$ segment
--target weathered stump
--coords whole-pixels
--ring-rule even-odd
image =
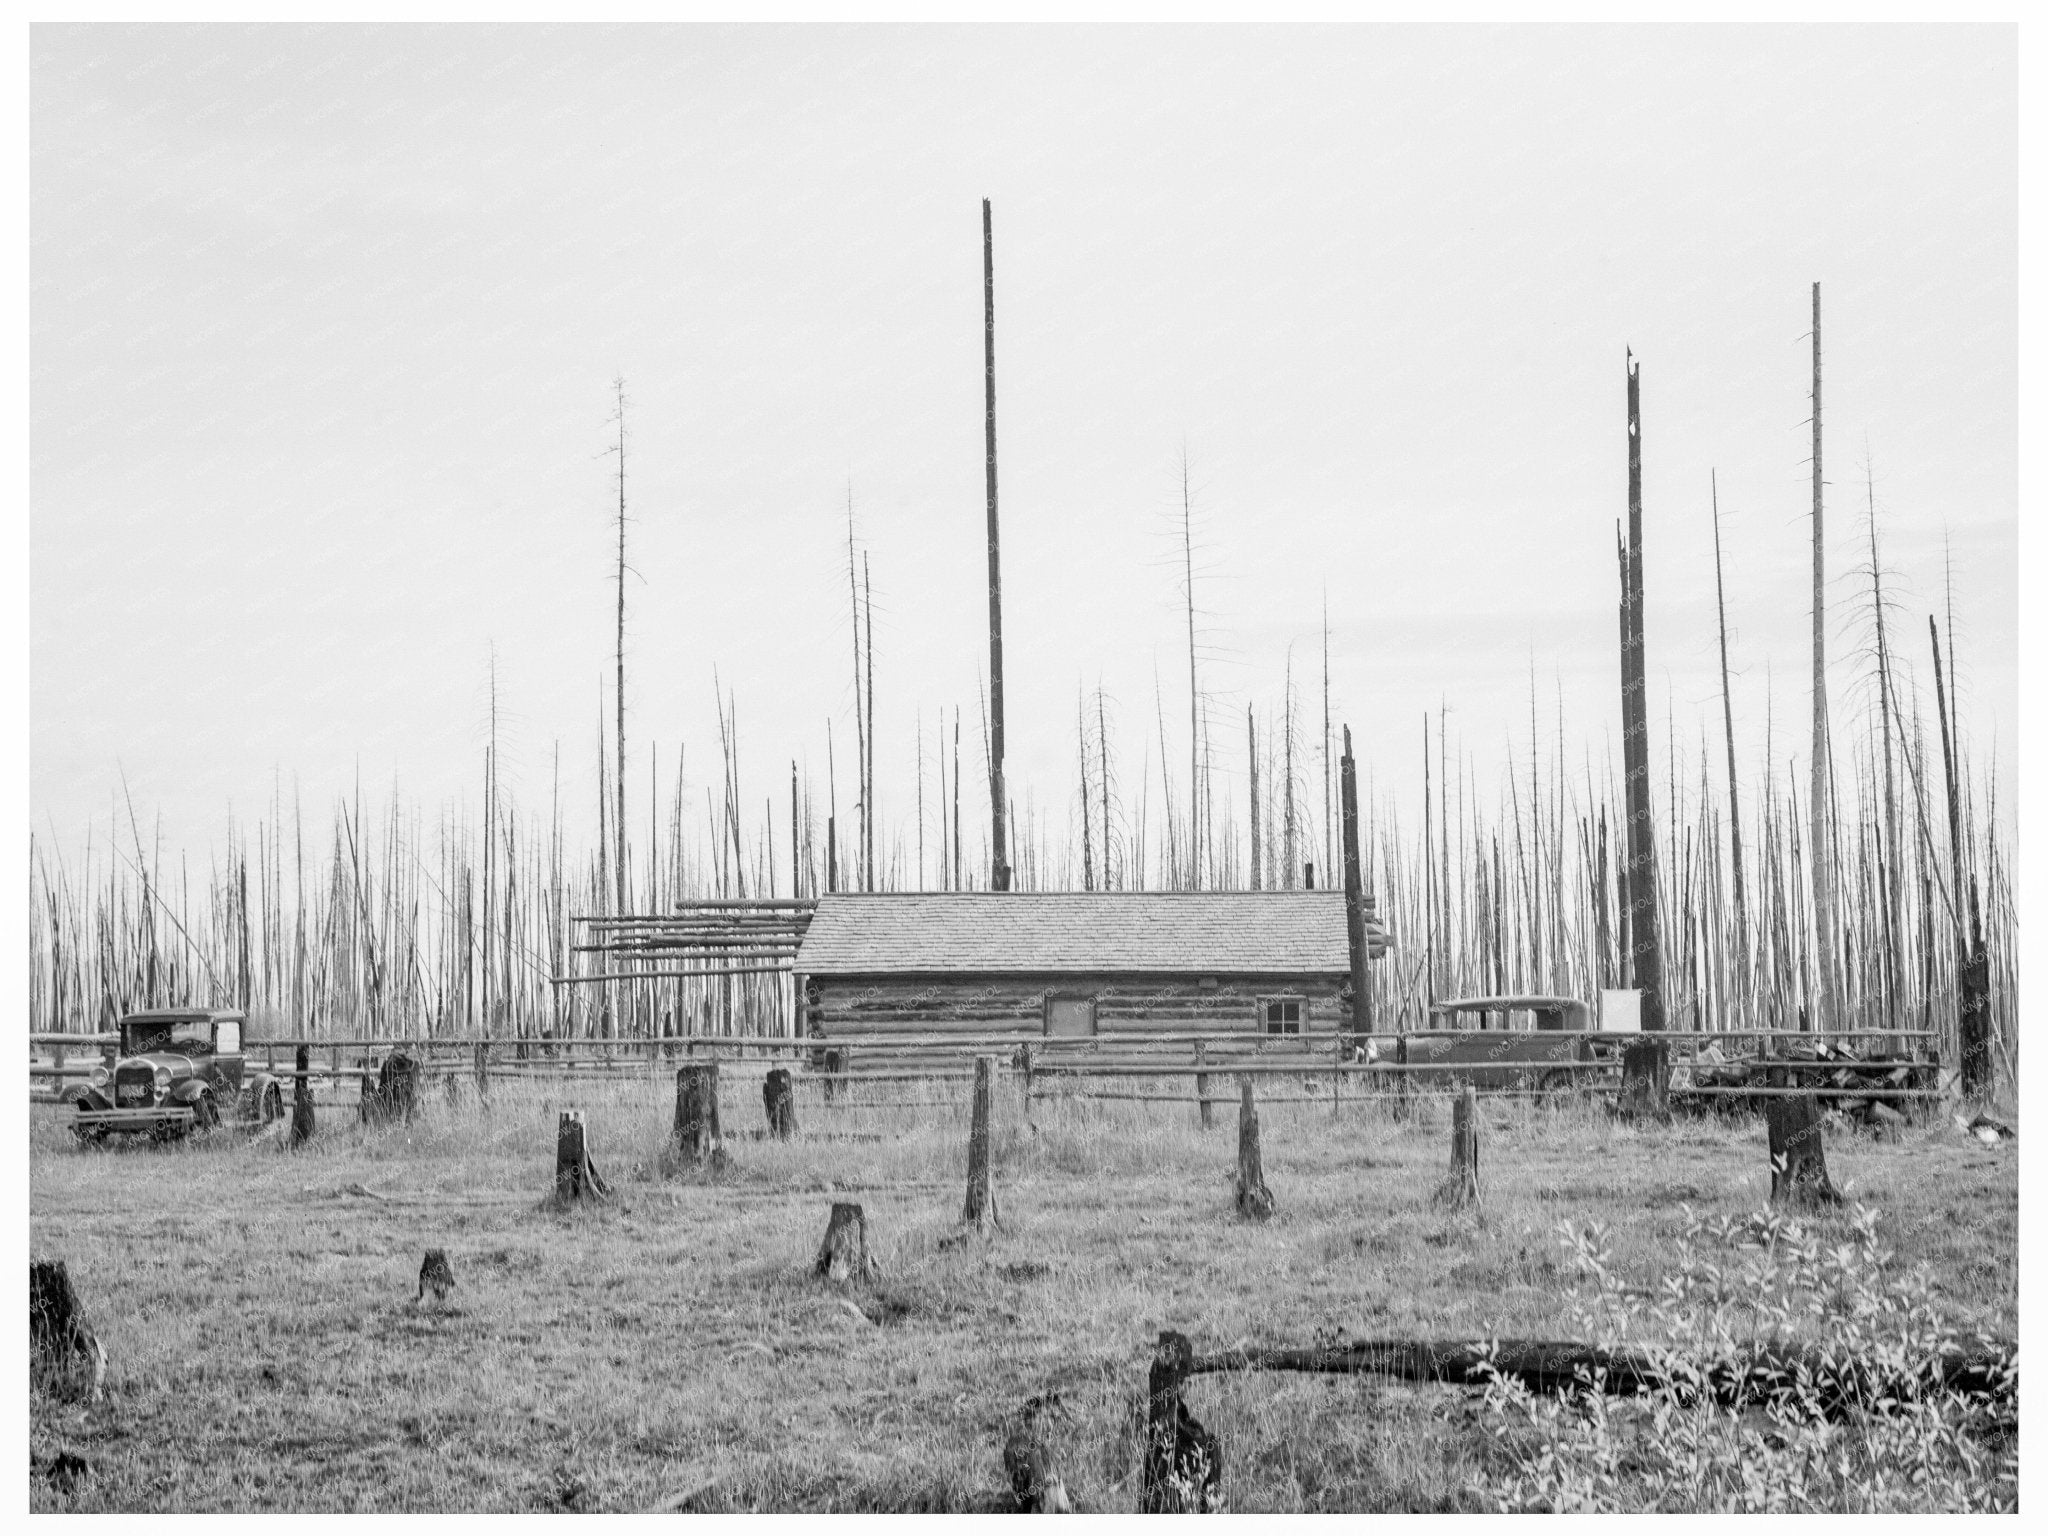
[[[1146,1513],[1213,1512],[1221,1507],[1220,1442],[1186,1408],[1182,1391],[1195,1356],[1189,1339],[1176,1331],[1160,1333],[1148,1374],[1148,1417],[1142,1477],[1141,1510]]]
[[[480,1111],[488,1109],[489,1081],[490,1041],[480,1040],[475,1044],[473,1069],[477,1103]]]
[[[315,1129],[314,1105],[310,1081],[310,1050],[306,1044],[297,1046],[295,1064],[294,1095],[288,1144],[294,1148],[302,1146],[312,1139]]]
[[[1236,1210],[1240,1216],[1254,1220],[1265,1220],[1273,1214],[1276,1202],[1263,1179],[1259,1124],[1250,1080],[1246,1078],[1240,1081],[1238,1159],[1234,1185]]]
[[[459,1071],[451,1070],[441,1074],[446,1104],[451,1112],[459,1109],[461,1101],[461,1085]]]
[[[991,1056],[976,1057],[966,1196],[962,1219],[964,1223],[985,1231],[999,1223],[991,1173],[991,1147],[993,1084],[996,1062]]]
[[[412,1056],[401,1048],[388,1055],[379,1067],[375,1079],[364,1077],[358,1115],[367,1124],[383,1124],[398,1120],[411,1121],[417,1109],[416,1085],[418,1065]]]
[[[863,1207],[855,1202],[834,1202],[824,1239],[814,1264],[814,1274],[834,1284],[865,1283],[875,1277],[878,1267],[866,1250],[866,1225]]]
[[[664,1172],[671,1173],[722,1173],[732,1165],[723,1144],[719,1112],[718,1062],[713,1060],[688,1064],[678,1069],[676,1080],[676,1105],[673,1129],[663,1155]]]
[[[1813,1206],[1841,1205],[1843,1197],[1832,1183],[1825,1163],[1821,1113],[1816,1098],[1809,1094],[1769,1096],[1766,1103],[1766,1119],[1772,1175],[1771,1202]],[[1781,1086],[1787,1074],[1780,1070],[1772,1072],[1773,1086]]]
[[[1479,1137],[1476,1087],[1466,1084],[1453,1104],[1450,1173],[1437,1192],[1437,1202],[1457,1210],[1476,1203],[1479,1199]]]
[[[64,1261],[31,1261],[30,1299],[31,1371],[33,1385],[48,1394],[98,1399],[102,1391],[106,1365],[105,1351],[86,1323]]]
[[[446,1250],[439,1248],[426,1250],[421,1268],[416,1303],[423,1303],[430,1293],[438,1303],[445,1301],[456,1285]]]
[[[789,1139],[798,1133],[794,1101],[793,1076],[788,1068],[773,1068],[767,1074],[762,1087],[768,1127],[770,1134],[779,1139]]]
[[[837,1047],[826,1049],[822,1054],[823,1087],[825,1100],[831,1103],[841,1085],[839,1079],[845,1068],[845,1052]]]
[[[569,1109],[559,1112],[555,1184],[548,1203],[558,1209],[588,1201],[609,1201],[612,1191],[599,1172],[590,1154],[583,1114],[580,1110]]]
[[[1064,1413],[1056,1396],[1030,1398],[1006,1440],[1003,1454],[1004,1468],[1010,1484],[1016,1513],[1062,1513],[1074,1511],[1044,1432],[1044,1420]]]
[[[1205,1130],[1213,1125],[1212,1106],[1209,1097],[1209,1077],[1203,1069],[1207,1061],[1206,1042],[1196,1041],[1194,1051],[1196,1067],[1195,1084],[1197,1098],[1199,1102],[1199,1122]]]
[[[1666,1124],[1671,1120],[1668,1096],[1669,1074],[1667,1044],[1657,1040],[1644,1040],[1624,1047],[1622,1061],[1622,1081],[1616,1105],[1616,1114],[1629,1119],[1653,1119]]]

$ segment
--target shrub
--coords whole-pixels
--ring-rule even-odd
[[[1606,1229],[1561,1224],[1560,1232],[1583,1280],[1567,1297],[1568,1316],[1580,1333],[1607,1348],[1630,1344],[1649,1355],[1662,1384],[1640,1396],[1610,1398],[1582,1376],[1584,1391],[1563,1399],[1533,1395],[1515,1381],[1497,1376],[1487,1389],[1481,1417],[1495,1433],[1497,1455],[1474,1492],[1502,1511],[1805,1511],[1886,1512],[2017,1510],[2016,1425],[2009,1414],[1937,1386],[1847,1410],[1828,1400],[1827,1370],[1835,1362],[1860,1362],[1871,1381],[1926,1382],[1929,1364],[1964,1342],[1934,1308],[1926,1266],[1898,1272],[1878,1238],[1876,1213],[1861,1207],[1830,1224],[1844,1240],[1826,1241],[1818,1226],[1774,1213],[1710,1221],[1691,1214],[1661,1283],[1647,1292],[1626,1287],[1611,1265]],[[1802,1341],[1824,1341],[1822,1371],[1793,1370],[1768,1404],[1732,1408],[1697,1390],[1708,1365]]]

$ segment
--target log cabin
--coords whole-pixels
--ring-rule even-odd
[[[1268,892],[1130,893],[922,893],[822,895],[796,957],[806,1036],[825,1041],[917,1037],[1035,1038],[1118,1037],[1133,1044],[1160,1034],[1332,1037],[1350,1024],[1349,961],[1344,893],[1340,889]],[[1368,917],[1371,954],[1385,948],[1385,932]]]

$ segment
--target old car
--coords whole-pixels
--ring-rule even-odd
[[[1448,1070],[1414,1073],[1412,1086],[1434,1090],[1470,1084],[1480,1089],[1534,1090],[1547,1096],[1570,1092],[1594,1076],[1612,1059],[1614,1044],[1591,1037],[1591,1011],[1588,1004],[1566,996],[1516,995],[1453,999],[1431,1004],[1427,1031],[1403,1037],[1401,1064],[1442,1066]]]
[[[234,1010],[195,1008],[134,1012],[120,1019],[117,1039],[85,1088],[75,1095],[74,1133],[84,1142],[96,1142],[111,1134],[147,1133],[162,1141],[215,1129],[228,1114],[243,1122],[262,1123],[280,1118],[285,1111],[281,1083],[265,1071],[247,1072],[242,1049],[246,1015]]]

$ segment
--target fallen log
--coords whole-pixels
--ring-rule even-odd
[[[1724,1407],[1762,1406],[1802,1398],[1831,1420],[1944,1392],[2016,1412],[2018,1393],[2017,1349],[2002,1342],[1975,1351],[1949,1350],[1906,1371],[1873,1368],[1821,1345],[1785,1344],[1701,1361],[1654,1349],[1613,1348],[1565,1341],[1502,1340],[1462,1342],[1378,1340],[1314,1349],[1247,1349],[1191,1358],[1183,1375],[1245,1370],[1378,1375],[1407,1381],[1482,1386],[1497,1377],[1515,1380],[1533,1393],[1555,1395],[1597,1391],[1612,1397],[1668,1392],[1687,1405],[1708,1398]]]

